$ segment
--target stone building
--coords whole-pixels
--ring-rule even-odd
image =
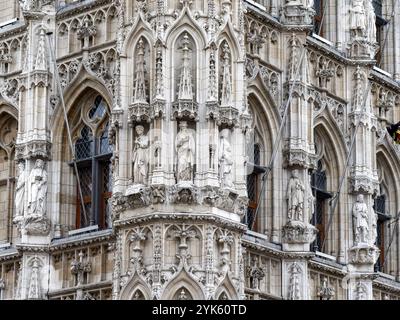
[[[195,0],[37,0],[13,1],[0,0],[0,299],[400,299],[400,239],[398,214],[400,207],[400,147],[385,128],[400,121],[400,1],[394,0]]]

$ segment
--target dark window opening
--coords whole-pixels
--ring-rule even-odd
[[[77,189],[76,216],[76,229],[97,225],[100,229],[111,228],[109,216],[110,216],[109,200],[112,194],[112,185],[111,158],[113,151],[108,139],[108,122],[97,136],[94,136],[91,128],[84,126],[81,130],[80,137],[75,143],[75,154],[76,162],[79,174],[83,203],[85,210],[82,209],[81,199],[78,186]],[[89,117],[94,118],[100,118],[105,115],[106,109],[105,102],[101,97],[97,97],[93,106],[89,113]]]
[[[327,191],[327,178],[325,170],[323,170],[322,162],[318,160],[317,170],[314,171],[311,176],[311,186],[313,194],[315,198],[315,206],[312,214],[311,223],[317,228],[318,232],[316,239],[312,245],[312,250],[317,251],[322,251],[322,245],[326,237],[325,233],[325,229],[327,221],[328,203],[328,199],[332,197],[331,193]]]
[[[247,191],[249,200],[247,212],[244,218],[244,223],[251,229],[254,222],[254,225],[252,229],[256,230],[258,229],[257,220],[254,221],[257,208],[258,204],[259,193],[260,193],[259,187],[261,178],[260,175],[263,171],[260,167],[261,155],[261,150],[259,144],[254,144],[253,149],[253,157],[254,165],[253,170],[247,177]]]
[[[377,41],[379,47],[375,56],[375,60],[377,61],[377,66],[381,68],[382,60],[382,53],[381,48],[383,48],[385,44],[386,38],[385,40],[386,34],[386,25],[388,24],[388,20],[384,19],[383,15],[382,6],[382,0],[373,0],[373,6],[375,11],[376,19],[376,43]]]
[[[315,12],[314,21],[314,27],[313,32],[316,34],[320,36],[323,36],[323,31],[324,33],[323,26],[321,29],[321,25],[323,22],[323,17],[324,5],[323,0],[315,0],[314,3],[314,9],[316,13]]]
[[[374,203],[374,210],[377,215],[377,224],[376,229],[377,227],[376,234],[377,236],[376,241],[376,245],[380,251],[380,255],[374,267],[375,271],[384,272],[384,263],[386,251],[385,250],[385,229],[387,226],[387,222],[390,218],[386,212],[386,196],[383,194],[375,198]]]

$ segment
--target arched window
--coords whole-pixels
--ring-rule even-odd
[[[12,239],[15,235],[12,223],[14,204],[15,176],[15,163],[14,159],[15,155],[15,144],[17,132],[17,122],[14,117],[7,113],[0,113],[0,244],[3,243],[12,242]]]
[[[315,12],[314,21],[314,27],[313,32],[318,35],[323,36],[323,28],[321,28],[321,23],[323,23],[322,18],[323,20],[324,9],[324,5],[325,5],[323,0],[315,0],[314,3],[314,9],[316,13]]]
[[[256,143],[253,146],[252,154],[248,157],[251,159],[253,158],[254,166],[249,165],[252,169],[247,177],[247,190],[249,201],[247,213],[245,217],[245,222],[250,229],[254,223],[253,229],[257,231],[257,221],[254,221],[255,215],[257,208],[260,189],[260,175],[263,171],[260,167],[260,162],[261,152],[260,145]]]
[[[319,160],[317,165],[317,169],[312,173],[311,178],[311,184],[313,195],[315,198],[315,206],[312,214],[311,223],[318,229],[318,233],[316,239],[312,245],[312,249],[315,251],[322,251],[322,245],[325,239],[325,232],[326,224],[328,223],[327,219],[328,215],[328,206],[327,199],[331,198],[331,194],[327,190],[327,177],[326,172],[323,167],[323,164],[321,160]]]
[[[376,54],[375,59],[377,61],[377,65],[381,67],[382,59],[382,53],[381,48],[384,46],[386,26],[389,22],[384,18],[383,11],[383,7],[382,0],[373,0],[373,5],[376,17],[376,22],[375,20],[376,28],[376,42],[378,43],[379,47]]]
[[[112,191],[111,166],[112,147],[109,143],[108,138],[108,111],[107,104],[101,96],[96,96],[87,111],[82,111],[79,128],[75,142],[75,160],[78,168],[81,190],[77,186],[76,215],[76,228],[82,228],[94,225],[98,225],[100,229],[111,227],[110,220],[110,212],[108,204],[108,200],[111,196]],[[83,202],[84,208],[82,205],[80,196],[80,190],[82,193]]]
[[[391,157],[387,150],[381,149],[377,151],[376,159],[379,182],[379,189],[378,193],[375,197],[373,206],[376,220],[376,240],[375,244],[380,250],[380,255],[375,265],[375,271],[383,272],[394,276],[398,276],[399,264],[398,254],[399,246],[397,239],[399,235],[398,221],[399,200],[398,179],[398,169],[396,159]]]
[[[376,241],[376,245],[380,250],[380,255],[375,265],[375,271],[383,271],[385,255],[386,254],[385,243],[385,235],[386,237],[385,226],[387,225],[385,222],[390,219],[386,213],[387,207],[386,201],[387,197],[384,192],[384,188],[381,184],[380,190],[381,188],[381,194],[376,197],[374,201],[374,210],[377,217],[376,235],[377,235]]]

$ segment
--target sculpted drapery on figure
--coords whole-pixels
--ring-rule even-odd
[[[357,199],[353,206],[353,227],[354,241],[355,245],[362,243],[369,243],[369,212],[367,204],[364,201],[364,196],[361,194],[357,196]]]
[[[231,188],[233,187],[232,176],[233,159],[232,152],[232,148],[229,139],[230,133],[229,129],[224,129],[221,131],[220,138],[219,154],[220,172],[221,186]]]
[[[146,184],[148,175],[148,155],[149,141],[148,136],[144,134],[144,127],[140,125],[135,127],[137,135],[134,144],[133,161],[133,176],[135,184]]]
[[[376,42],[376,17],[373,5],[371,0],[364,0],[364,4],[366,16],[366,20],[367,38],[369,42],[375,44]]]
[[[293,170],[291,177],[288,184],[287,194],[288,206],[288,220],[303,221],[304,198],[304,194],[305,188],[303,184],[300,180],[298,176],[298,170]]]
[[[195,140],[193,134],[189,131],[187,126],[187,122],[183,121],[179,124],[180,130],[176,137],[175,146],[176,144],[177,162],[178,162],[177,169],[177,178],[178,182],[185,181],[192,181],[193,175],[193,169],[195,153]]]
[[[47,183],[47,173],[44,167],[44,161],[40,159],[35,161],[35,165],[30,174],[29,179],[29,184],[30,188],[28,210],[29,208],[29,214],[41,216],[44,216],[46,212]]]
[[[364,5],[363,0],[352,0],[352,2],[350,10],[350,28],[353,32],[355,36],[363,36],[365,35],[366,23],[366,17]]]
[[[24,196],[25,198],[26,180],[26,175],[25,166],[24,162],[19,162],[18,165],[19,174],[17,179],[16,186],[15,201],[16,213],[16,217],[14,218],[19,218],[24,216],[25,207]]]

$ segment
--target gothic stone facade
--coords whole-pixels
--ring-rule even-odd
[[[400,206],[400,149],[385,128],[400,119],[400,13],[396,1],[346,0],[339,7],[336,0],[323,1],[327,9],[321,11],[320,1],[300,0],[179,0],[100,0],[2,1],[0,37],[0,299],[400,299],[400,242],[398,213]]]

